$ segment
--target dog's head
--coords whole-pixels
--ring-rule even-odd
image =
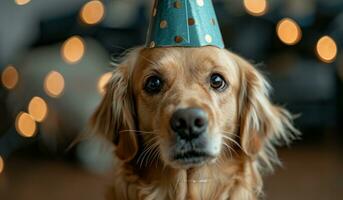
[[[124,161],[130,161],[134,159],[138,162],[151,159],[159,159],[173,168],[187,168],[202,165],[216,160],[232,149],[242,156],[255,157],[267,145],[276,138],[288,139],[287,129],[292,129],[288,112],[272,104],[268,98],[269,87],[266,81],[254,67],[240,57],[225,50],[214,47],[192,48],[173,48],[137,49],[128,54],[124,60],[115,70],[112,78],[107,86],[105,96],[92,119],[92,124],[95,131],[103,134],[115,142],[117,156]]]

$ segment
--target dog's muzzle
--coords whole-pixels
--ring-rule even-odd
[[[188,166],[197,165],[201,164],[207,160],[212,157],[207,149],[208,143],[207,137],[208,121],[208,114],[203,110],[199,108],[187,108],[183,109],[179,109],[174,112],[170,120],[170,125],[172,130],[175,134],[175,144],[173,150],[171,159],[177,162],[182,165]]]

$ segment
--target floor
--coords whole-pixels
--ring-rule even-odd
[[[322,138],[309,142],[301,142],[289,148],[283,148],[279,150],[279,154],[284,164],[282,168],[277,168],[274,174],[267,175],[265,179],[265,199],[270,200],[343,200],[343,154],[342,141],[327,134],[330,136],[319,136]],[[110,183],[109,176],[91,174],[77,166],[69,164],[63,161],[50,161],[42,159],[32,159],[17,157],[6,161],[6,167],[4,172],[0,176],[0,200],[67,200],[100,200],[104,199],[105,190]]]
[[[279,154],[283,162],[283,167],[276,170],[274,174],[266,177],[265,182],[266,199],[275,200],[343,200],[343,155],[342,140],[338,141],[331,138],[318,142],[313,142],[306,144],[296,145],[295,147],[288,149],[282,149]]]

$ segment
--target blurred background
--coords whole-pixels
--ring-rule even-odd
[[[99,200],[103,199],[106,188],[111,182],[111,148],[99,138],[95,138],[90,142],[84,142],[69,151],[66,151],[71,142],[83,129],[89,117],[101,99],[104,87],[110,76],[109,72],[113,69],[110,63],[117,60],[126,50],[144,43],[153,0],[1,0],[0,7],[0,200],[51,200],[68,199]],[[290,147],[283,147],[278,150],[284,166],[277,168],[274,174],[265,176],[265,198],[271,200],[337,200],[343,198],[343,55],[342,51],[343,39],[343,0],[213,0],[225,42],[227,48],[247,58],[263,71],[271,82],[274,89],[272,96],[274,102],[283,105],[294,113],[300,114],[296,121],[296,125],[303,133],[302,139],[296,142]]]

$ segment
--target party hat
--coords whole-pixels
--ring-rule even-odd
[[[224,48],[222,37],[215,12],[213,7],[212,0],[156,0],[153,10],[148,32],[146,46],[147,48],[162,47],[169,47],[173,46],[188,47],[217,46],[215,47]]]

